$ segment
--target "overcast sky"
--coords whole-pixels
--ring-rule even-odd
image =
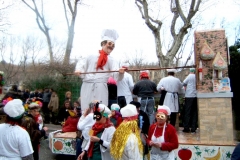
[[[73,58],[87,55],[90,53],[95,53],[100,48],[101,34],[103,28],[113,28],[117,30],[119,34],[119,38],[116,42],[116,47],[111,54],[114,58],[123,59],[128,55],[129,57],[134,56],[135,53],[142,53],[147,62],[156,62],[157,60],[155,52],[155,45],[154,38],[151,32],[145,24],[133,0],[90,0],[86,1],[86,5],[82,5],[79,7],[75,29],[75,35],[72,53],[71,56]],[[221,27],[220,23],[225,17],[226,35],[229,39],[230,46],[234,43],[235,33],[234,29],[236,22],[239,22],[239,14],[238,16],[240,6],[235,5],[232,0],[220,0],[217,6],[212,6],[211,9],[207,10],[202,14],[203,22],[197,28],[197,30],[210,29],[216,29]],[[27,36],[28,35],[42,36],[36,24],[34,14],[23,4],[20,3],[16,6],[15,6],[13,11],[9,12],[9,20],[12,24],[11,28],[9,28],[9,32],[13,35]],[[46,2],[46,14],[48,15],[47,22],[51,28],[51,35],[60,40],[67,35],[65,20],[63,18],[63,9],[60,0],[52,0]],[[210,25],[212,20],[215,20],[215,25]],[[166,10],[170,7],[167,5]]]

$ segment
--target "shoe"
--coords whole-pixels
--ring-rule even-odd
[[[191,131],[188,129],[183,129],[182,132],[189,133]]]
[[[192,134],[196,133],[196,130],[191,130],[191,132]]]

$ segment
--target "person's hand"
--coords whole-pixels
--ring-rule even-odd
[[[80,71],[76,71],[75,70],[74,75],[79,76],[81,75],[81,72]]]
[[[47,131],[48,129],[48,127],[43,127],[43,130]]]
[[[123,74],[125,72],[126,68],[120,68],[119,71],[119,73]]]
[[[110,114],[109,113],[108,118],[111,118],[112,116],[112,114]]]
[[[77,160],[82,160],[85,154],[85,151],[81,151],[83,152],[78,156]]]
[[[61,121],[61,126],[64,126],[65,122],[64,120],[62,123]]]
[[[96,136],[91,136],[90,138],[91,142],[99,142],[100,140],[101,139]]]
[[[162,144],[163,143],[156,143],[156,147],[157,147],[161,148]]]
[[[158,147],[156,148],[161,148],[161,143],[155,143],[152,141],[150,141],[149,144],[151,146]]]
[[[43,122],[42,119],[39,119],[37,122],[40,124]]]
[[[83,116],[84,115],[85,118],[87,116],[90,110],[90,108],[87,108],[84,112]]]
[[[161,143],[153,143],[152,146],[159,148],[161,148]]]
[[[154,142],[152,141],[150,141],[149,144],[151,146],[153,146]]]

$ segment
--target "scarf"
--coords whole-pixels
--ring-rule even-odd
[[[120,112],[119,111],[115,111],[115,113],[114,118],[117,119],[119,119],[117,118],[122,116]]]
[[[108,54],[103,51],[104,50],[99,50],[100,55],[98,60],[96,70],[100,69],[99,68],[103,70],[103,67],[106,63],[108,59]]]
[[[111,126],[113,126],[113,125],[109,119],[108,118],[104,124],[98,123],[96,123],[92,126],[93,134],[92,136],[95,136],[99,133],[103,132],[105,128],[107,128]],[[91,141],[90,146],[88,150],[88,157],[92,157],[93,153],[94,142],[92,142]]]

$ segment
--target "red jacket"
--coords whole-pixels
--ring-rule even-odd
[[[79,118],[80,117],[73,117],[69,116],[65,122],[65,123],[62,128],[62,131],[65,132],[75,132],[79,129],[77,129],[77,125]]]
[[[178,143],[178,138],[175,127],[174,127],[170,124],[166,124],[165,132],[164,137],[165,142],[163,144],[162,142],[161,150],[165,151],[169,151],[169,152],[173,150],[178,148],[179,142]],[[148,134],[147,142],[148,146],[150,141],[151,141],[152,136],[154,132],[154,129],[155,131],[155,137],[158,137],[162,135],[163,129],[164,128],[160,128],[156,127],[157,123],[155,123],[150,126]],[[156,131],[155,129],[156,128]]]

